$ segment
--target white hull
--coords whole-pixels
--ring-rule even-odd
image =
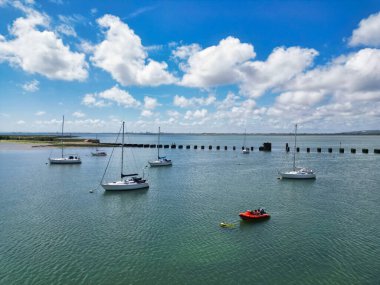
[[[316,175],[312,170],[302,169],[297,169],[292,171],[282,172],[280,174],[281,178],[286,179],[316,179]]]
[[[91,156],[107,156],[107,153],[103,152],[96,152],[91,154],[93,155]]]
[[[121,180],[123,181],[119,181],[102,184],[102,187],[107,191],[126,191],[131,190],[144,189],[149,188],[149,184],[146,182],[139,183],[129,180]]]
[[[157,160],[155,161],[151,161],[147,162],[149,163],[151,167],[169,166],[172,166],[172,162],[170,161],[161,160]]]
[[[63,157],[65,158],[49,158],[50,165],[51,164],[79,164],[81,163],[81,159],[79,158],[67,158]]]

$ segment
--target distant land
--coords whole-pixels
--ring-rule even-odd
[[[297,133],[297,135],[305,136],[309,136],[324,135],[322,136],[331,135],[380,135],[380,130],[365,130],[361,131],[340,132],[330,133]],[[56,136],[60,137],[62,133],[56,132],[0,132],[0,136],[28,136],[32,135],[37,136]],[[194,132],[188,133],[179,133],[161,132],[161,134],[172,135],[242,135],[245,133],[198,133]],[[247,135],[271,135],[275,136],[294,135],[294,132],[280,133],[271,132],[269,133],[247,133]],[[73,137],[87,135],[94,135],[98,133],[86,132],[72,132],[70,133],[68,132],[63,136],[68,137]],[[158,133],[152,132],[125,132],[129,134],[150,135],[155,135]],[[99,134],[118,134],[111,132],[99,132]]]

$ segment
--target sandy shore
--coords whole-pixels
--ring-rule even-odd
[[[29,143],[24,142],[20,143],[21,142],[0,141],[0,151],[15,150],[31,150],[36,147],[42,146],[44,147],[48,147],[52,145],[46,144],[37,143],[33,143],[27,142]]]

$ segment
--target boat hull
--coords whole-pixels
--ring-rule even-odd
[[[157,160],[155,161],[150,161],[148,162],[151,167],[169,166],[172,166],[172,162],[170,161],[165,161]]]
[[[63,158],[49,158],[50,165],[51,164],[81,164],[81,159],[79,158],[75,159]]]
[[[147,182],[137,183],[133,182],[117,181],[118,182],[113,182],[101,184],[103,188],[107,191],[128,191],[132,190],[145,189],[149,188],[149,184]]]
[[[92,153],[92,156],[99,156],[97,157],[103,156],[107,156],[107,153],[103,152],[98,152],[96,153]]]
[[[297,168],[294,170],[288,171],[279,173],[282,179],[316,179],[316,175],[312,170],[305,168]]]
[[[266,213],[264,214],[254,214],[250,212],[252,211],[247,211],[243,213],[241,213],[239,214],[240,218],[245,221],[250,221],[255,222],[262,221],[266,220],[270,218],[270,215]]]
[[[285,173],[281,173],[280,175],[282,179],[316,179],[316,175],[314,174],[299,174]]]

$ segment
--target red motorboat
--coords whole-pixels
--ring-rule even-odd
[[[248,210],[244,212],[239,214],[239,215],[243,220],[250,221],[260,221],[265,220],[270,218],[270,215],[263,210],[264,209],[260,209],[258,210]]]

